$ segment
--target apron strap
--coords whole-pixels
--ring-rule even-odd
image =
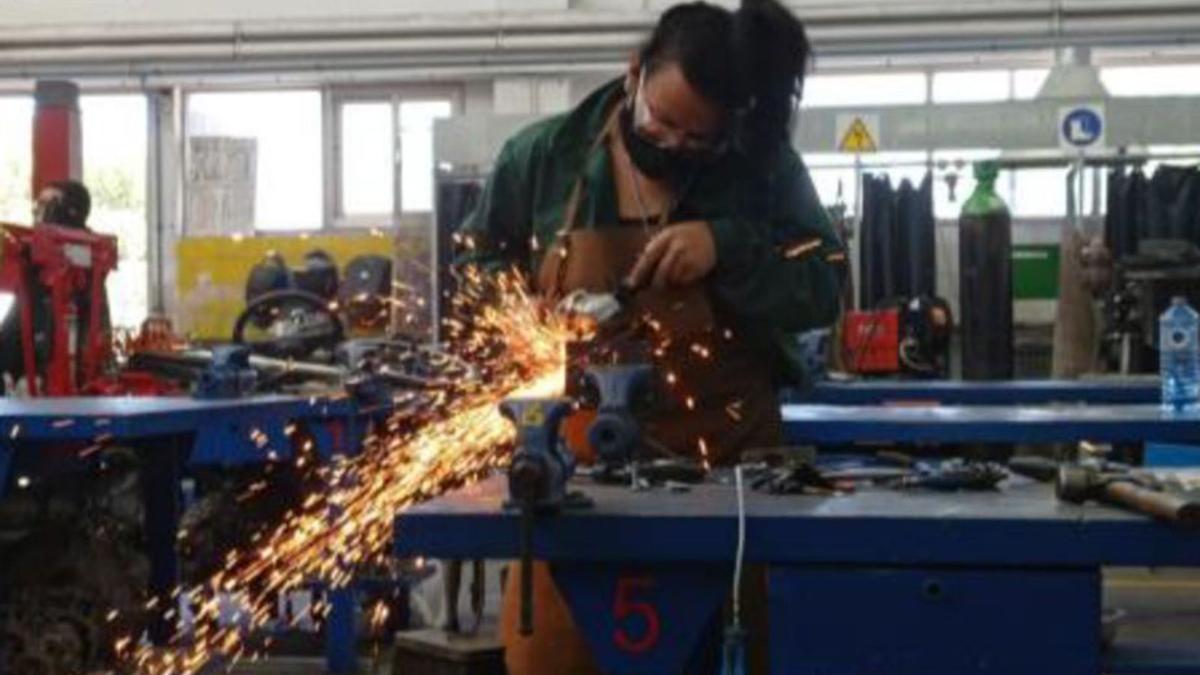
[[[606,140],[616,124],[620,108],[618,106],[609,116],[601,130],[590,146],[585,161],[585,167],[581,168],[576,177],[574,182],[564,210],[563,223],[559,230],[558,235],[560,236],[576,228],[578,211],[584,191],[584,175],[586,168],[586,164]]]
[[[567,235],[578,226],[578,213],[584,191],[584,175],[587,163],[608,137],[616,123],[620,109],[619,105],[609,116],[601,131],[593,141],[586,156],[585,166],[581,168],[576,177],[564,208],[563,222],[556,235],[555,243],[549,248],[542,263],[545,272],[539,275],[543,287],[541,291],[553,298],[560,298],[567,270],[566,260],[570,253],[570,239]]]

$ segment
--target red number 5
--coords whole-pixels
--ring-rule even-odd
[[[653,587],[655,581],[649,577],[621,577],[617,582],[613,611],[616,621],[620,623],[632,616],[641,616],[645,624],[644,634],[636,638],[630,636],[622,626],[618,625],[613,636],[615,645],[623,651],[638,654],[646,652],[658,643],[660,635],[660,621],[658,611],[655,606],[647,602],[635,600],[632,596],[637,591]]]

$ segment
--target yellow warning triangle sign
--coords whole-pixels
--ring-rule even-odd
[[[840,141],[838,147],[841,152],[854,153],[871,153],[879,151],[877,145],[867,125],[862,118],[856,117],[850,125]]]

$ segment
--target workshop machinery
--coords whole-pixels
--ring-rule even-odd
[[[1129,373],[1158,372],[1158,318],[1168,307],[1172,297],[1184,297],[1193,305],[1200,302],[1200,250],[1194,242],[1184,240],[1144,239],[1137,243],[1137,251],[1130,251],[1115,261],[1112,285],[1103,294],[1105,324],[1101,341],[1102,358],[1113,372]]]
[[[234,324],[231,340],[237,344],[250,344],[259,355],[310,360],[331,357],[336,348],[350,335],[378,335],[388,332],[393,306],[393,275],[391,259],[375,255],[358,256],[349,261],[341,274],[332,258],[320,249],[307,253],[302,267],[290,268],[281,256],[273,254],[254,266],[248,275],[245,292],[246,305]]]
[[[161,644],[174,631],[164,615],[171,610],[170,593],[184,579],[200,579],[220,568],[230,550],[249,544],[264,524],[276,522],[314,491],[328,488],[313,472],[336,457],[358,454],[372,428],[419,415],[437,393],[462,384],[471,376],[456,359],[415,343],[367,340],[340,344],[342,364],[293,361],[257,355],[245,344],[134,353],[128,363],[193,396],[0,399],[0,485],[0,522],[6,559],[13,563],[0,578],[0,629],[23,645],[17,664],[38,663],[49,674],[78,672],[74,664],[105,665],[117,630],[135,634],[144,628]],[[325,623],[330,672],[351,672],[358,656],[354,618],[365,598],[399,598],[392,625],[404,622],[407,578],[364,569],[351,586],[327,590],[331,612]],[[70,614],[71,638],[44,638],[32,627],[56,623],[64,608],[90,607],[88,614]],[[38,560],[92,560],[59,572]],[[108,610],[120,610],[121,624],[105,622]],[[159,598],[155,613],[143,609],[148,598]],[[319,593],[327,593],[316,578],[312,582]]]
[[[108,323],[105,281],[117,264],[116,238],[82,230],[45,224],[30,228],[0,223],[0,292],[9,296],[9,317],[0,317],[0,342],[5,348],[0,360],[0,373],[7,374],[9,380],[22,385],[28,395],[64,396],[78,393],[101,378],[111,355],[111,338]]]
[[[8,564],[0,581],[0,596],[6,597],[1,624],[10,647],[1,661],[12,672],[70,673],[107,666],[115,631],[147,629],[153,639],[163,644],[174,631],[172,593],[181,582],[184,563],[197,564],[192,547],[204,549],[191,533],[180,531],[188,495],[208,485],[200,477],[210,469],[228,472],[258,470],[259,477],[285,473],[303,456],[312,467],[337,455],[357,454],[370,427],[387,419],[393,412],[391,401],[342,395],[315,397],[261,396],[250,398],[115,397],[24,399],[0,399],[0,483],[8,493],[1,513]],[[86,584],[77,576],[57,576],[64,560],[40,570],[34,566],[42,549],[34,545],[48,519],[59,521],[61,536],[71,536],[77,529],[66,526],[73,517],[88,525],[108,523],[109,534],[51,549],[79,553],[103,545],[118,546],[117,556],[93,557],[85,568],[106,567],[109,571],[86,569]],[[354,658],[353,639],[330,642],[333,672],[350,672]],[[78,504],[62,495],[63,484],[78,485]],[[257,507],[244,499],[236,502],[244,519]],[[121,610],[122,625],[110,625],[105,618],[110,610]],[[28,628],[40,625],[57,626],[49,638]],[[105,594],[86,595],[98,586]],[[123,560],[129,569],[112,569]],[[124,581],[115,584],[117,570]]]
[[[950,342],[953,331],[953,319],[948,302],[938,297],[920,296],[883,303],[870,311],[848,311],[842,319],[841,336],[842,364],[848,372],[865,376],[899,376],[917,379],[948,378]]]
[[[117,260],[114,238],[45,224],[32,228],[4,226],[0,298],[7,298],[7,320],[0,319],[4,366],[21,397],[0,399],[0,531],[6,564],[0,579],[0,630],[14,646],[0,661],[0,672],[72,673],[109,664],[114,635],[146,631],[160,643],[171,633],[169,593],[182,578],[198,578],[219,567],[228,551],[249,542],[262,524],[277,521],[312,490],[321,488],[300,465],[314,469],[334,456],[358,453],[369,427],[427,404],[426,392],[457,386],[473,375],[467,366],[444,352],[408,339],[380,337],[346,340],[336,328],[341,318],[323,301],[304,306],[319,320],[303,322],[265,301],[242,313],[247,325],[259,309],[282,328],[266,332],[266,340],[198,347],[171,338],[169,328],[122,342],[121,360],[115,359],[104,304],[104,279]],[[352,623],[361,589],[380,585],[361,577],[354,588],[334,589],[328,635],[332,670],[345,673],[354,667],[356,635]],[[156,612],[143,608],[149,598],[158,598]],[[105,620],[109,610],[123,618],[119,624]],[[402,588],[370,591],[389,595]]]

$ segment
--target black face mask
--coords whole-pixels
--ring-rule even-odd
[[[66,210],[60,199],[50,199],[41,205],[39,212],[39,221],[48,224],[62,225],[66,223],[67,219]]]
[[[83,228],[83,224],[80,220],[76,211],[65,204],[62,198],[53,198],[39,206],[39,211],[37,219],[40,223],[78,228]]]
[[[624,105],[619,115],[619,125],[625,147],[633,163],[642,174],[653,180],[682,181],[689,177],[703,164],[696,156],[676,150],[663,148],[646,139],[636,131],[633,116],[632,105]]]

